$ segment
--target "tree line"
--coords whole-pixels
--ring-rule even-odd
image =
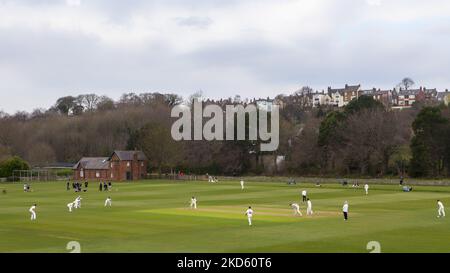
[[[282,175],[359,176],[375,177],[407,175],[421,177],[442,177],[450,175],[450,121],[449,108],[443,105],[427,107],[419,105],[400,111],[392,111],[370,97],[363,96],[354,100],[342,109],[336,109],[331,107],[305,108],[300,104],[285,105],[280,111],[280,146],[276,152],[262,152],[258,150],[259,145],[254,141],[199,141],[177,142],[172,139],[170,131],[173,120],[170,116],[171,107],[183,102],[183,98],[175,94],[151,93],[126,93],[117,101],[105,96],[90,94],[60,97],[50,109],[38,109],[29,113],[21,111],[11,116],[0,112],[0,163],[15,156],[25,159],[31,166],[43,166],[57,162],[77,162],[82,156],[108,156],[116,149],[142,149],[149,158],[151,171],[163,173],[178,170],[187,173],[225,175]],[[277,164],[279,156],[283,156],[283,164]],[[194,94],[190,99],[200,95]]]

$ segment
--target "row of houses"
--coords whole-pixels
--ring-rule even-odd
[[[263,109],[269,112],[272,110],[273,105],[277,105],[282,108],[289,104],[304,108],[312,108],[321,106],[344,107],[352,100],[361,96],[369,96],[379,101],[389,108],[409,108],[416,102],[442,103],[449,104],[450,100],[450,93],[447,89],[443,92],[438,92],[436,88],[430,89],[423,87],[416,89],[409,89],[395,88],[386,90],[373,88],[371,89],[362,89],[360,85],[346,85],[342,88],[333,88],[329,86],[327,90],[317,91],[312,91],[312,89],[305,91],[298,91],[291,95],[279,95],[273,99],[269,98],[251,99],[247,99],[243,100],[234,98],[216,100],[212,99],[207,99],[202,102],[206,105],[213,104],[223,107],[227,105],[240,104],[255,104],[259,109]]]
[[[421,87],[417,89],[408,89],[396,88],[388,90],[383,90],[374,88],[365,90],[361,88],[361,85],[346,85],[342,88],[332,88],[330,87],[326,90],[296,94],[288,96],[279,97],[271,102],[282,107],[289,103],[297,104],[301,103],[305,106],[315,107],[322,106],[327,106],[342,107],[346,105],[352,100],[361,96],[370,96],[383,103],[386,107],[399,108],[406,108],[410,107],[416,102],[435,102],[448,104],[450,100],[450,93],[447,89],[445,92],[439,92],[435,89],[428,89],[425,87]]]

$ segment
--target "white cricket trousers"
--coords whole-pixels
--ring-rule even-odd
[[[308,207],[307,210],[307,215],[312,215],[313,213],[312,208]]]
[[[250,227],[252,224],[252,217],[248,217],[248,222]]]
[[[107,206],[111,206],[112,205],[111,201],[107,200],[106,199],[104,206],[106,207]]]
[[[33,210],[31,213],[31,220],[36,220],[36,214]]]
[[[438,211],[438,215],[444,217],[445,217],[445,212],[444,208],[439,208]]]

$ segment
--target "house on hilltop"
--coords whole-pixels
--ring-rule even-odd
[[[437,98],[438,93],[436,89],[428,89],[424,87],[420,87],[419,89],[400,89],[397,96],[396,105],[402,107],[410,107],[416,102],[431,102],[438,99]]]
[[[449,105],[450,101],[450,92],[447,90],[444,91],[446,92],[438,92],[437,97],[437,101],[441,103],[444,103],[445,105]]]
[[[330,87],[328,87],[328,93],[331,98],[331,104],[338,107],[342,107],[346,105],[352,100],[355,98],[357,98],[363,94],[363,92],[360,87],[362,86],[358,85],[350,85],[346,84],[344,88],[337,89],[333,89]]]
[[[369,96],[378,101],[382,103],[385,107],[389,107],[393,105],[395,103],[394,99],[396,92],[395,94],[395,89],[393,90],[384,90],[373,88],[374,89],[364,90],[362,91],[362,95]]]

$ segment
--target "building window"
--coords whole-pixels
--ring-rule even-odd
[[[144,163],[142,161],[141,163],[141,167],[144,167]]]
[[[110,176],[112,177],[110,178],[114,178],[114,176],[112,172]]]
[[[112,161],[110,165],[111,167],[112,168],[113,168],[113,164]]]
[[[80,172],[80,177],[83,178],[84,176],[84,172],[82,168]]]
[[[130,162],[127,162],[127,167],[130,167]]]
[[[100,176],[100,174],[97,170],[96,175],[96,177],[99,178]]]

